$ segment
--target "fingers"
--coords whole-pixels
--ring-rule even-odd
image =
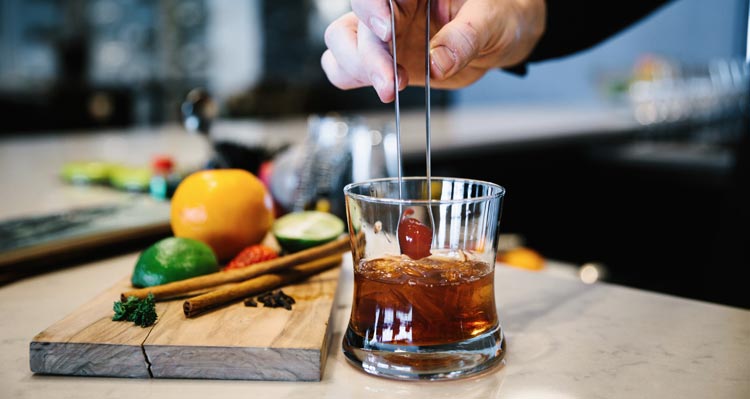
[[[368,82],[363,82],[353,77],[340,66],[330,50],[326,50],[321,57],[321,65],[329,80],[332,84],[340,89],[345,90],[363,87],[368,85]]]
[[[374,35],[378,37],[381,41],[386,42],[391,39],[391,12],[389,4],[389,0],[351,0],[352,9],[357,16],[371,31]]]
[[[321,65],[329,80],[337,87],[345,90],[367,86],[371,84],[370,79],[362,65],[358,48],[358,19],[353,13],[348,13],[331,23],[325,32],[324,39],[328,48],[321,57]]]
[[[360,57],[365,73],[382,101],[387,103],[393,101],[395,97],[393,66],[393,59],[389,50],[389,44],[381,41],[370,29],[365,26],[361,21],[358,30],[358,48]],[[400,67],[399,72],[399,85],[405,87],[408,78],[404,69]]]
[[[391,102],[395,98],[393,67],[393,60],[388,48],[389,44],[383,42],[351,13],[350,13],[333,22],[325,32],[325,41],[329,49],[324,52],[321,58],[321,65],[329,80],[337,87],[345,90],[373,85],[382,102]],[[405,69],[399,66],[399,90],[405,88],[408,81],[408,77]]]
[[[442,80],[433,80],[432,87],[442,89],[457,89],[465,87],[477,81],[488,72],[488,69],[480,67],[476,67],[470,64],[459,73],[454,75],[450,79]]]
[[[390,0],[351,0],[352,10],[363,23],[382,41],[386,42],[391,40],[393,32],[391,21],[391,17]],[[406,17],[413,15],[426,0],[393,0],[396,24],[397,27],[400,31],[399,22]]]
[[[492,34],[492,30],[498,28],[488,21],[492,20],[487,16],[487,5],[482,2],[466,2],[455,17],[436,33],[430,44],[431,64],[431,72],[436,79],[448,79],[463,69],[478,56],[480,52],[485,46],[488,37]]]

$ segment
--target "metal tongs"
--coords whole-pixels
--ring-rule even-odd
[[[430,46],[430,28],[431,0],[427,0],[426,13],[425,44],[425,109],[426,143],[426,176],[429,184],[431,177],[431,142],[430,138],[431,126],[430,68],[431,64]],[[395,10],[394,0],[389,0],[391,11],[392,43],[392,50],[394,81],[395,101],[395,118],[397,138],[397,152],[398,156],[397,169],[399,181],[399,198],[402,199],[402,180],[401,141],[399,87],[399,83],[397,55],[397,48]],[[428,199],[431,199],[431,184],[427,185]]]
[[[431,172],[431,118],[430,75],[431,60],[430,49],[430,34],[431,0],[427,0],[426,5],[425,48],[425,116],[426,138],[426,162],[425,167],[426,175],[427,213],[426,217],[417,218],[433,232],[432,242],[434,247],[434,229],[435,223],[431,205],[432,195]],[[398,185],[399,199],[403,199],[402,184],[401,132],[400,121],[399,84],[397,54],[397,48],[395,10],[394,0],[389,0],[391,11],[392,43],[392,49],[395,97],[394,103],[395,107],[395,118],[397,138],[397,147],[398,161],[397,165],[398,177]]]

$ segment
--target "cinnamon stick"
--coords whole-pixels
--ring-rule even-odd
[[[211,309],[233,301],[276,288],[305,278],[341,264],[341,254],[336,254],[299,265],[281,272],[265,274],[238,284],[213,291],[186,300],[183,305],[183,310],[186,317],[192,317]]]
[[[145,298],[151,292],[157,300],[176,297],[207,288],[214,287],[224,284],[247,280],[267,273],[280,271],[287,268],[334,254],[340,254],[350,250],[350,239],[348,235],[343,235],[334,241],[271,260],[255,264],[251,267],[218,272],[166,284],[127,291],[121,294],[121,300],[124,301],[130,296]]]

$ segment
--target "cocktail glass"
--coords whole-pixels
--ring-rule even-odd
[[[505,351],[505,341],[497,315],[494,291],[494,268],[504,188],[493,183],[457,178],[432,178],[430,184],[425,177],[409,177],[399,182],[397,178],[379,179],[350,184],[345,187],[348,227],[351,239],[354,270],[354,296],[350,320],[342,342],[344,354],[354,365],[371,374],[398,379],[450,379],[476,374],[502,362]],[[422,249],[414,251],[415,245],[424,245]]]

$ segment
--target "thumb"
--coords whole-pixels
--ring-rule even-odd
[[[499,28],[490,24],[492,19],[488,17],[486,7],[482,6],[483,2],[474,2],[468,1],[459,9],[458,14],[438,31],[432,39],[430,45],[430,53],[432,61],[431,69],[433,75],[438,79],[448,79],[464,68],[474,59],[478,56],[488,39],[490,31]]]

